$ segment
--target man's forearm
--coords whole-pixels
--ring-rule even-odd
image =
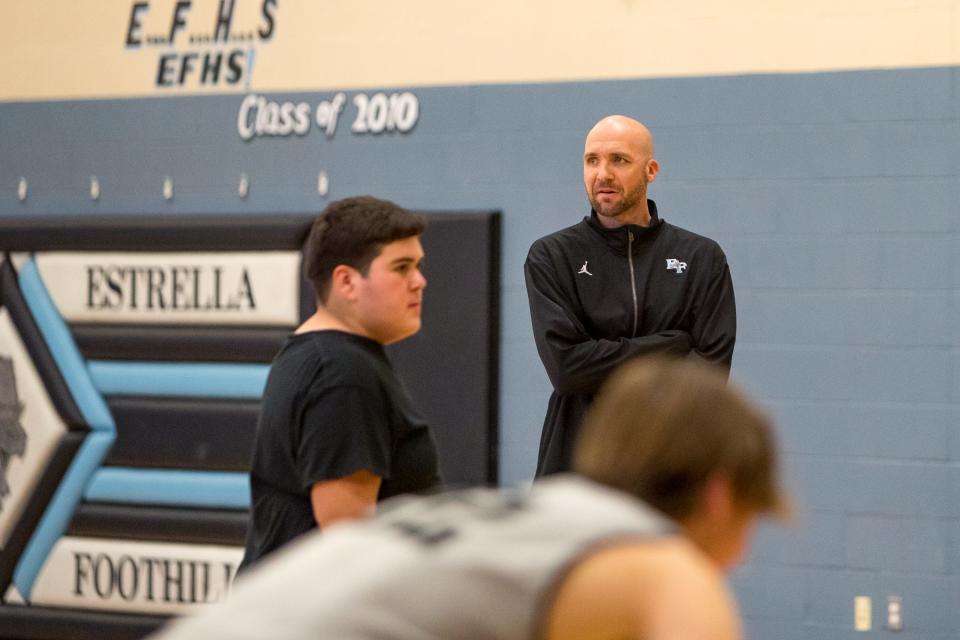
[[[614,369],[634,357],[657,354],[687,355],[690,351],[690,335],[678,329],[645,336],[615,340],[584,340],[577,342],[565,342],[547,337],[537,342],[544,365],[555,389],[559,394],[595,393]]]

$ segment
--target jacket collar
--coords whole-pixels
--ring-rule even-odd
[[[625,255],[629,244],[629,235],[633,233],[633,246],[635,251],[640,242],[648,238],[652,238],[658,234],[662,227],[663,222],[659,217],[656,205],[653,200],[648,198],[647,202],[651,218],[650,225],[644,226],[630,224],[612,229],[603,226],[598,219],[597,213],[592,208],[589,216],[584,219],[584,223],[610,248]]]

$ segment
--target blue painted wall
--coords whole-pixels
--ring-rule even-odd
[[[733,577],[751,637],[783,640],[870,637],[853,631],[853,597],[874,597],[874,636],[888,634],[882,628],[886,596],[902,595],[905,627],[899,639],[946,640],[960,634],[960,224],[960,96],[957,68],[414,89],[420,101],[420,121],[409,135],[351,136],[346,118],[330,140],[314,129],[308,136],[241,141],[235,124],[241,96],[0,105],[0,215],[241,212],[264,213],[319,210],[329,199],[369,192],[421,209],[498,209],[503,211],[501,423],[501,470],[507,484],[531,477],[549,386],[533,345],[521,267],[531,241],[584,216],[580,161],[584,133],[607,113],[627,113],[649,124],[663,170],[651,191],[665,219],[717,239],[728,253],[738,297],[740,330],[732,377],[757,396],[778,420],[789,484],[799,503],[799,521],[792,531],[763,526],[750,561]],[[332,93],[268,96],[316,103]],[[315,189],[320,169],[329,175],[330,193],[322,198]],[[20,175],[29,180],[29,197],[21,204],[15,195]],[[175,181],[174,201],[161,198],[163,176]],[[91,174],[101,180],[101,200],[87,197]],[[236,195],[240,173],[250,176],[249,197]]]

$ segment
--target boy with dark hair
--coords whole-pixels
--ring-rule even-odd
[[[382,348],[419,331],[425,279],[420,270],[423,253],[419,240],[425,220],[390,202],[371,197],[356,197],[330,203],[313,224],[305,249],[304,272],[316,292],[317,311],[289,336],[271,366],[262,401],[250,473],[252,504],[242,569],[307,531],[369,514],[378,501],[399,494],[434,489],[439,483],[437,455],[430,429],[416,411]]]

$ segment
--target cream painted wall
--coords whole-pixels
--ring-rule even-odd
[[[135,0],[47,0],[38,2],[3,2],[4,19],[0,24],[0,101],[12,101],[360,88],[375,86],[415,86],[505,83],[935,66],[959,64],[960,0],[686,0],[680,3],[663,0],[488,0],[474,4],[444,0],[323,0],[281,0],[267,10],[276,19],[272,38],[262,41],[254,33],[265,25],[262,0],[236,0],[231,31],[236,35],[252,34],[228,44],[191,43],[190,36],[212,35],[220,0],[193,0],[182,14],[186,24],[171,43],[130,48],[125,45]],[[158,60],[161,54],[234,50],[240,48],[252,62],[242,84],[201,87],[195,74],[180,86],[156,87]],[[140,35],[169,35],[176,0],[149,0],[139,13]]]

